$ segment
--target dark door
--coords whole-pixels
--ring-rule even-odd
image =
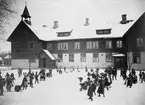
[[[46,66],[46,60],[47,59],[43,58],[43,62],[42,65],[43,63],[43,68],[47,67]]]
[[[114,66],[117,68],[122,68],[125,62],[123,58],[124,57],[115,57],[114,60]]]

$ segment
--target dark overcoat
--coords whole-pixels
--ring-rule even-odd
[[[91,84],[88,89],[87,95],[90,97],[93,97],[93,86]]]
[[[97,93],[102,94],[104,94],[104,80],[102,79],[100,80],[99,81],[99,86],[97,92]]]

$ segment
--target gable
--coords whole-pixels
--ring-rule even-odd
[[[125,34],[124,36],[127,37],[144,37],[145,35],[145,28],[144,30],[145,24],[145,13],[143,13],[140,17],[132,26]]]
[[[145,14],[144,12],[141,16],[133,25],[126,33],[124,36],[124,41],[127,47],[128,47],[128,51],[140,51],[145,50],[144,46],[143,48],[144,45],[145,47],[145,28],[144,30],[145,24]],[[137,43],[138,39],[142,39],[143,45],[143,46],[138,46],[137,45],[138,41]]]
[[[8,41],[12,42],[18,39],[22,39],[33,38],[31,37],[38,39],[38,38],[35,34],[27,25],[28,24],[23,22],[25,21],[20,21],[20,22],[14,30],[7,40]]]

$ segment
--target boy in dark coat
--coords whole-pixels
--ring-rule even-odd
[[[101,95],[102,93],[105,98],[104,91],[104,81],[102,77],[101,78],[99,81],[99,86],[97,92],[99,95],[98,95],[100,98],[100,93]]]
[[[130,86],[130,89],[132,87],[133,79],[131,72],[127,78],[127,87]]]
[[[30,78],[29,76],[30,80],[30,87],[33,88],[33,78],[34,80],[33,74],[30,74]]]
[[[25,75],[22,81],[21,87],[23,87],[23,91],[25,89],[27,89],[28,85],[28,81],[26,76]]]
[[[96,95],[96,91],[95,93],[96,89],[96,85],[97,86],[95,82],[96,81],[93,81],[92,86],[93,89],[92,90],[95,96]]]
[[[92,102],[93,100],[93,86],[91,81],[91,84],[88,89],[87,95],[89,96],[89,100],[90,98]]]
[[[35,77],[35,84],[38,83],[39,83],[38,76],[39,76],[36,70]]]
[[[0,95],[3,95],[3,88],[5,84],[5,79],[1,77],[0,78]]]

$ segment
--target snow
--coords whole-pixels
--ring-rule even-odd
[[[0,56],[0,61],[2,61],[2,58]]]
[[[43,49],[43,50],[51,59],[52,60],[56,60],[56,58],[47,50]]]
[[[28,24],[24,21],[24,22],[40,40],[49,41],[67,40],[78,39],[83,39],[100,38],[119,38],[124,36],[126,32],[130,29],[139,18],[141,16],[137,16],[139,17],[134,18],[134,21],[130,22],[127,24],[120,24],[119,21],[113,24],[110,23],[110,24],[102,22],[100,23],[101,22],[97,23],[99,22],[93,22],[93,24],[88,25],[90,26],[85,26],[81,24],[76,24],[75,26],[71,26],[65,25],[64,27],[64,25],[56,29],[55,29],[48,27],[34,27]],[[111,28],[111,34],[98,35],[96,34],[96,30],[101,29],[109,29],[107,28]],[[70,32],[72,29],[72,32],[70,36],[64,37],[58,37],[57,34],[59,32]]]
[[[3,58],[6,59],[11,59],[11,55],[7,55]]]
[[[117,80],[114,80],[109,91],[105,89],[105,97],[98,97],[98,95],[94,95],[93,99],[95,99],[92,101],[88,100],[87,91],[84,91],[80,92],[79,89],[80,88],[79,83],[78,77],[83,76],[81,77],[86,77],[86,73],[82,69],[81,72],[73,71],[75,72],[69,73],[65,73],[61,75],[55,72],[53,72],[53,77],[51,78],[47,78],[46,81],[43,81],[38,84],[34,84],[34,88],[32,88],[28,87],[28,89],[21,92],[13,92],[15,91],[9,92],[4,91],[4,96],[0,96],[0,105],[145,105],[145,90],[144,92],[145,87],[145,83],[138,83],[133,85],[132,88],[126,87],[123,80],[120,76],[120,72],[118,70],[118,75]],[[2,71],[3,76],[8,72],[14,72],[16,78],[18,78],[15,82],[16,86],[17,85],[21,84],[22,77],[20,78],[17,77],[17,70],[12,70],[10,71]],[[35,70],[33,71],[37,71],[39,70]],[[137,74],[138,76],[138,71]]]

